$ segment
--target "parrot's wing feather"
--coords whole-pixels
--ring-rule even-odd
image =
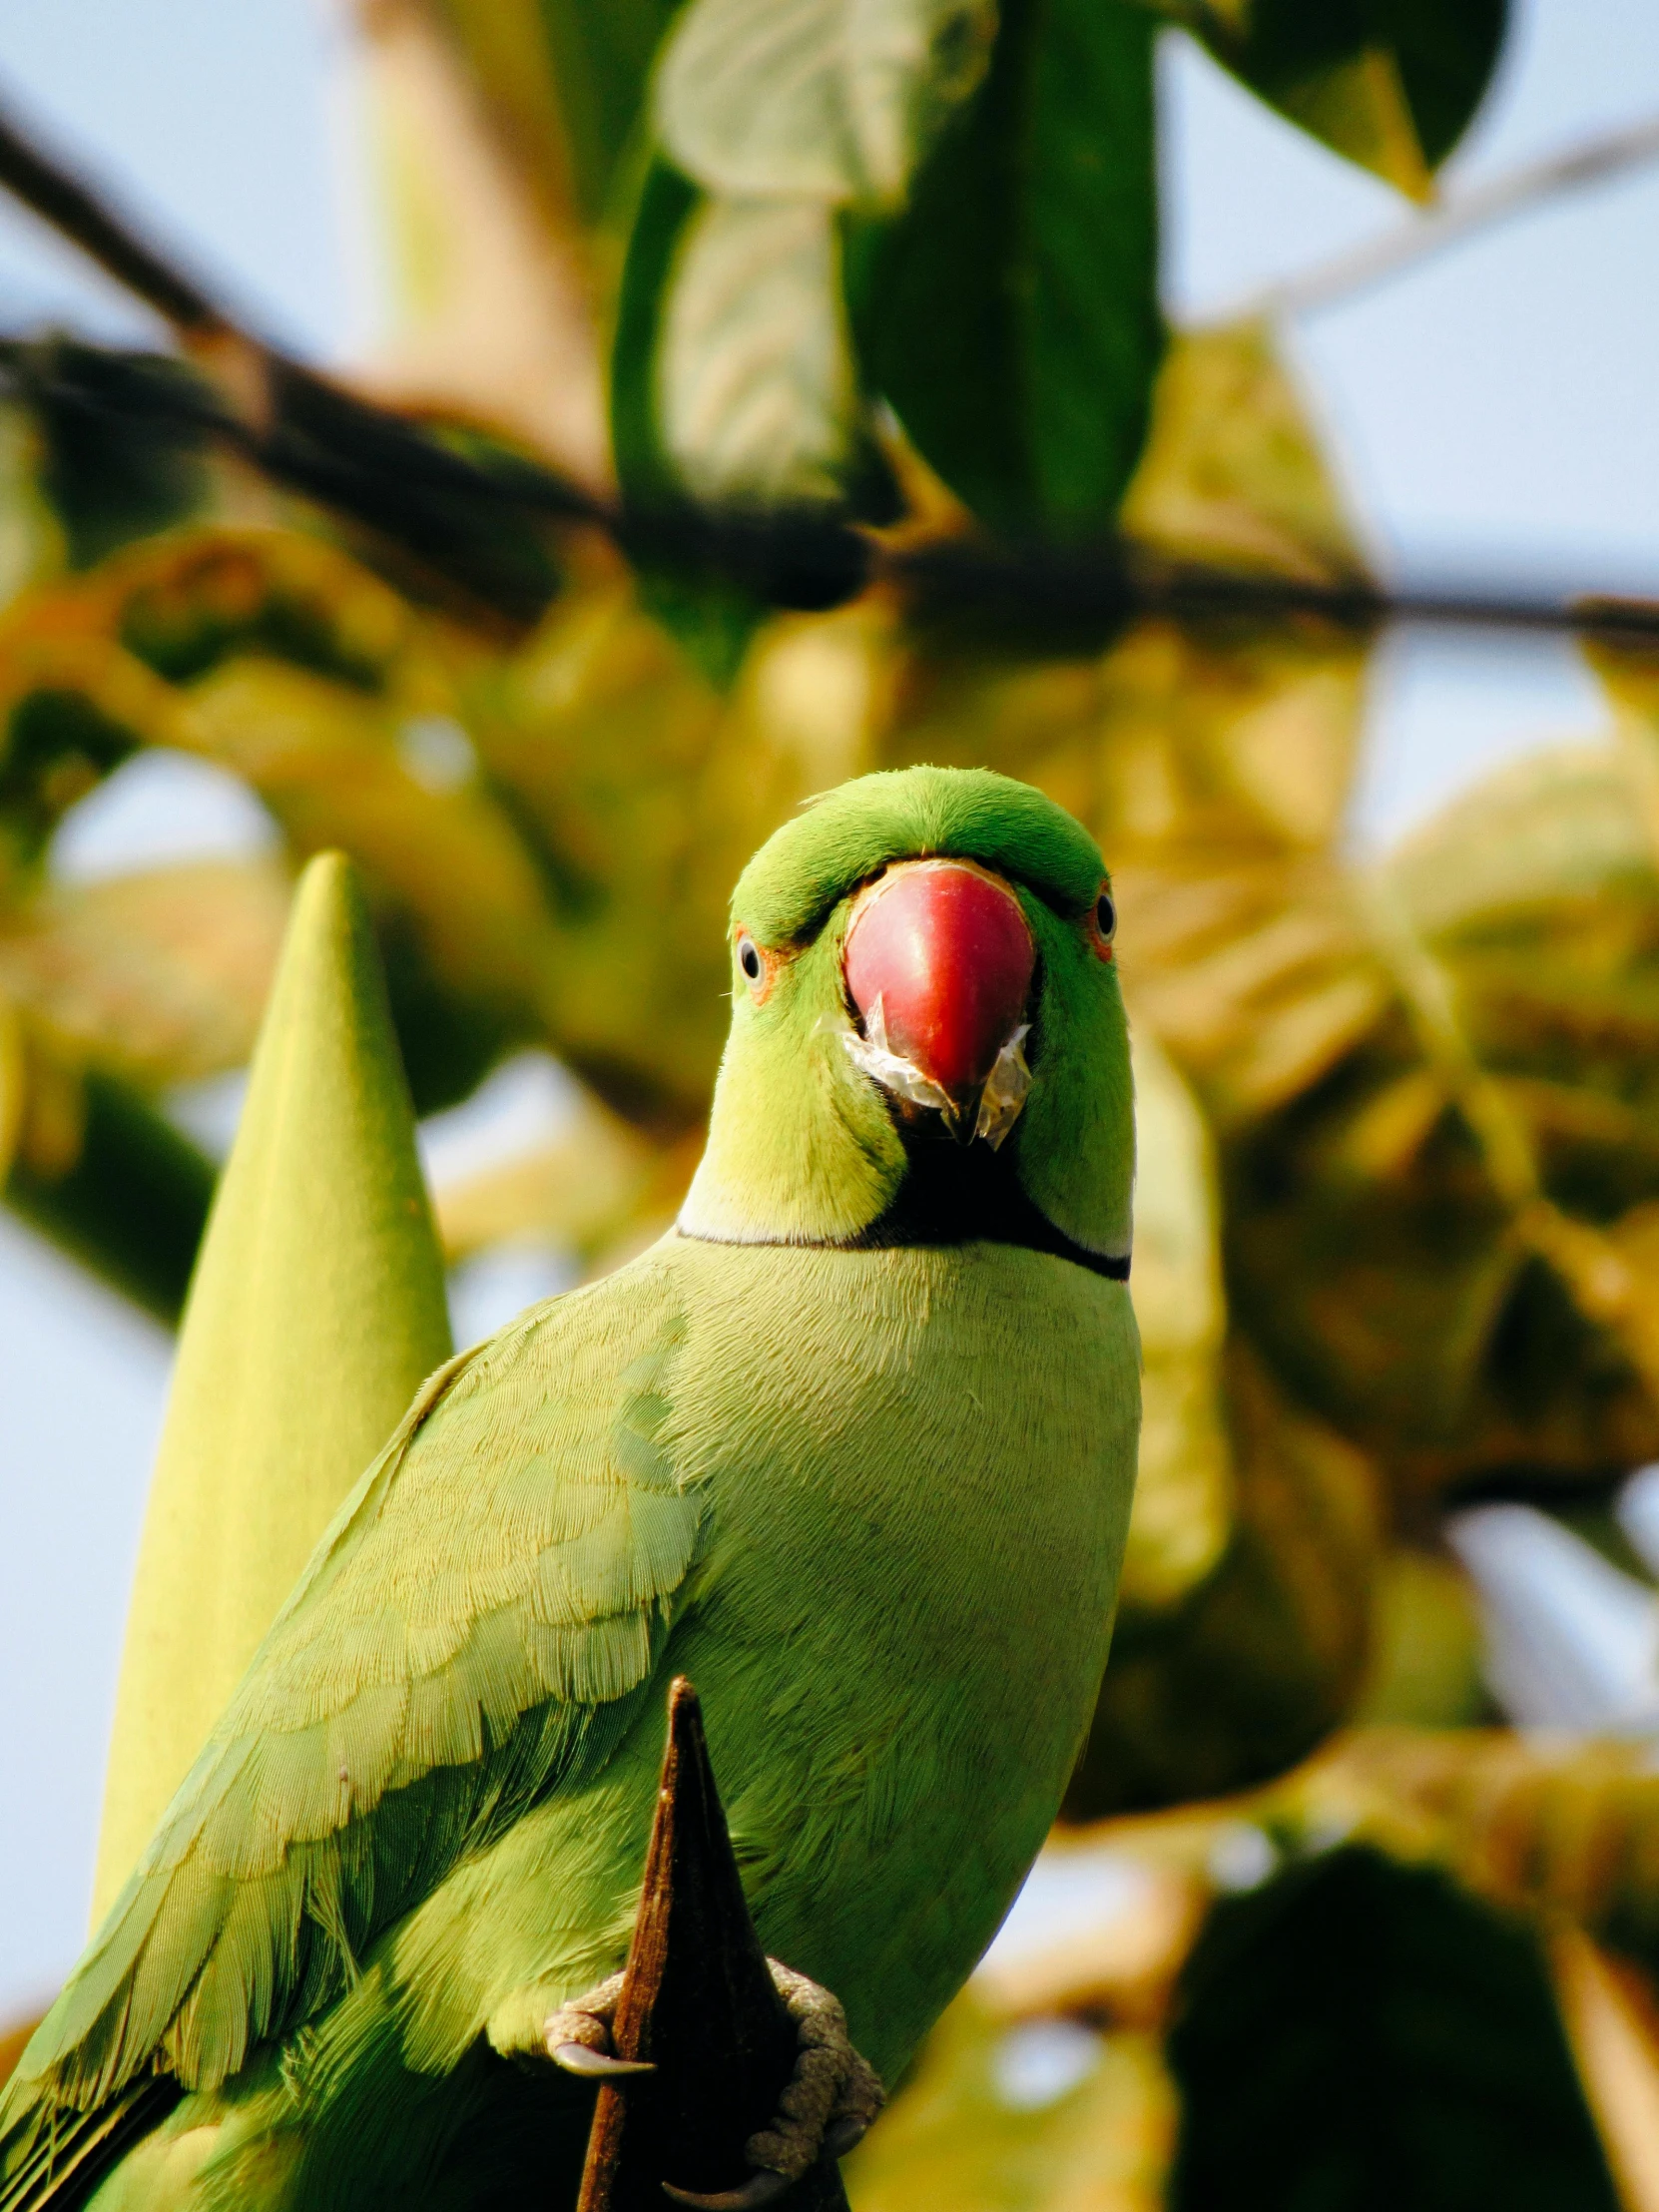
[[[110,1917],[28,2049],[0,2113],[0,2203],[12,2132],[38,2098],[89,2109],[153,2064],[198,2087],[226,2078],[262,2038],[289,2029],[340,1990],[373,1936],[428,1892],[454,1864],[569,1776],[604,1758],[623,1720],[616,1704],[652,1673],[674,1597],[698,1551],[705,1507],[697,1489],[681,1487],[665,1441],[672,1368],[683,1333],[671,1266],[649,1255],[619,1276],[541,1308],[434,1377],[325,1535]]]
[[[141,2138],[164,2119],[184,2094],[177,2081],[155,2074],[133,2079],[115,2096],[86,2112],[33,2111],[29,2129],[7,2134],[0,2171],[0,2203],[10,2212],[31,2212],[65,2202],[78,2206],[85,2203],[101,2178]]]

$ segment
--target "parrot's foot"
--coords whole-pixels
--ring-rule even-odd
[[[798,2031],[798,2055],[794,2073],[782,2092],[779,2110],[768,2127],[748,2138],[745,2155],[757,2170],[738,2190],[704,2195],[664,2183],[665,2193],[676,2202],[706,2212],[752,2212],[782,2196],[826,2151],[836,2158],[853,2149],[881,2108],[885,2096],[879,2078],[850,2042],[842,2007],[832,1993],[775,1959],[767,1959],[774,1983]]]
[[[619,2059],[610,2049],[612,2023],[624,1976],[618,1972],[550,2016],[544,2026],[544,2039],[550,2058],[565,2071],[590,2079],[613,2079],[650,2074],[656,2070],[653,2062]]]
[[[832,1993],[774,1959],[767,1960],[773,1979],[798,2032],[798,2056],[794,2072],[781,2094],[779,2110],[768,2127],[750,2137],[744,2150],[756,2173],[739,2189],[706,2195],[664,2183],[665,2193],[676,2202],[706,2212],[755,2212],[782,2196],[824,2153],[842,2157],[859,2141],[885,2101],[879,2078],[850,2042],[841,2005]],[[652,2072],[651,2065],[618,2059],[609,2051],[610,2027],[622,1978],[616,1975],[550,2017],[545,2032],[549,2056],[564,2069],[593,2079]]]

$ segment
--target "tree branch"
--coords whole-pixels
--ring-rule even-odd
[[[1598,184],[1659,159],[1659,116],[1518,167],[1431,206],[1379,237],[1252,295],[1222,313],[1202,318],[1206,327],[1246,319],[1289,317],[1329,307],[1415,266],[1480,231],[1492,228],[1564,193]]]
[[[691,505],[615,508],[541,463],[503,451],[478,458],[263,343],[56,162],[0,109],[0,183],[170,321],[198,362],[200,382],[158,377],[146,356],[97,353],[102,362],[131,361],[134,387],[124,402],[118,378],[76,383],[74,362],[99,350],[58,341],[0,340],[0,374],[20,396],[47,395],[60,405],[142,418],[228,443],[272,478],[364,530],[405,567],[448,588],[473,612],[517,627],[535,621],[557,588],[545,536],[549,522],[578,522],[603,529],[631,560],[742,587],[767,607],[817,610],[841,603],[875,580],[896,587],[921,619],[1086,650],[1135,618],[1266,623],[1316,619],[1362,635],[1393,621],[1659,641],[1659,605],[1522,595],[1476,588],[1379,587],[1360,575],[1320,583],[1173,561],[1122,539],[1070,547],[1001,545],[977,538],[895,549],[826,511],[704,510]],[[1437,238],[1491,217],[1491,210],[1659,153],[1659,122],[1542,164],[1426,222]],[[1424,226],[1404,234],[1414,253]]]
[[[46,151],[6,106],[0,103],[0,186],[91,259],[120,284],[150,306],[184,336],[215,334],[230,327],[229,321],[201,287],[140,239],[120,215]]]

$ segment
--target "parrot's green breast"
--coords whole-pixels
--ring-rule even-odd
[[[634,1311],[626,1373],[650,1377],[651,1450],[679,1494],[701,1500],[705,1533],[654,1676],[689,1673],[701,1693],[714,1762],[764,1944],[840,1995],[857,2045],[889,2079],[987,1943],[1053,1818],[1099,1691],[1133,1486],[1139,1351],[1126,1290],[1055,1258],[996,1245],[869,1252],[716,1245],[674,1234],[593,1299],[627,1298]],[[498,2046],[534,2048],[546,2012],[619,1961],[631,1926],[663,1738],[662,1701],[637,1704],[626,1741],[586,1788],[562,1792],[422,1907],[393,1946],[397,1981],[425,1995],[429,2063],[447,2065],[486,2021]]]
[[[700,1683],[716,1763],[767,1945],[841,1995],[858,2045],[889,2078],[987,1943],[1055,1813],[1099,1689],[1132,1493],[1138,1408],[1138,1346],[1127,1290],[1060,1260],[1000,1245],[857,1253],[673,1244],[692,1315],[672,1424],[688,1467],[706,1468],[715,1518],[695,1611],[673,1660]]]

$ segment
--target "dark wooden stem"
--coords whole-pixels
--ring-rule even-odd
[[[144,242],[114,209],[44,149],[14,116],[0,107],[0,186],[71,242],[115,279],[182,332],[196,335],[225,329],[228,320],[203,288]]]
[[[796,2060],[797,2032],[775,1989],[746,1901],[708,1753],[696,1690],[681,1676],[670,1688],[667,1746],[637,1919],[612,2031],[617,2056],[652,2061],[656,2074],[600,2088],[577,2212],[668,2212],[663,2182],[708,2193],[739,2187],[752,2176],[743,2145],[773,2117]],[[779,2212],[845,2212],[846,2201],[833,2160],[825,2159],[784,2200]]]
[[[538,618],[556,586],[535,557],[535,533],[550,523],[584,523],[606,532],[635,563],[736,584],[765,605],[812,610],[838,605],[875,579],[897,587],[914,617],[1048,651],[1095,650],[1129,621],[1149,617],[1270,627],[1312,619],[1364,638],[1390,621],[1577,635],[1650,646],[1659,640],[1659,605],[1566,593],[1536,596],[1500,589],[1381,588],[1359,573],[1311,579],[1228,571],[1200,562],[1170,561],[1130,542],[1000,544],[976,538],[910,547],[881,545],[844,517],[817,511],[705,510],[690,504],[622,508],[528,457],[497,452],[484,464],[410,420],[271,348],[47,149],[14,113],[0,106],[0,185],[168,320],[215,382],[215,404],[176,391],[171,402],[182,421],[233,443],[266,474],[364,530],[410,565],[411,580],[448,588],[464,609],[520,627]],[[0,364],[42,380],[51,364],[16,342],[0,343]],[[150,415],[164,402],[150,379],[142,397]]]
[[[407,418],[294,360],[253,331],[51,151],[4,105],[0,105],[0,185],[170,323],[206,381],[198,392],[177,376],[166,390],[145,393],[150,414],[170,401],[182,427],[232,444],[274,481],[316,501],[397,553],[411,569],[411,583],[459,596],[464,610],[520,627],[540,618],[555,585],[534,533],[548,522],[598,522],[615,527],[609,508],[584,488],[529,459],[502,452],[489,465],[473,460]],[[52,349],[12,346],[5,349],[12,372],[35,382],[53,376]]]

